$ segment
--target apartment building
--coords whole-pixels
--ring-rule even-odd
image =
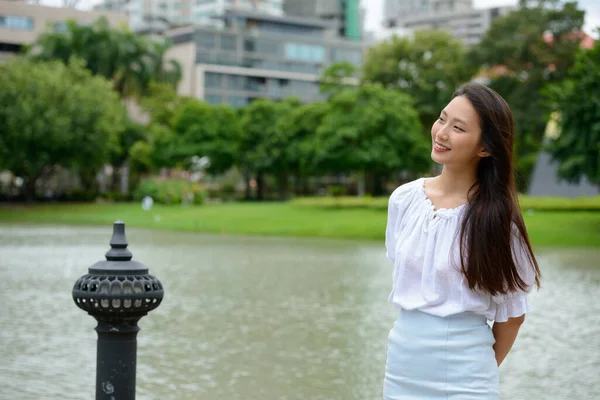
[[[220,17],[227,9],[243,10],[266,13],[272,15],[283,15],[283,0],[105,0],[93,8],[97,10],[123,10],[127,12],[131,29],[135,32],[145,33],[150,32],[162,32],[173,27],[195,24],[206,25],[222,26],[222,21]]]
[[[357,66],[361,64],[363,53],[363,43],[338,36],[335,22],[320,19],[270,15],[250,11],[230,10],[223,15],[223,27],[201,26],[189,26],[168,31],[166,35],[174,44],[168,53],[168,57],[179,61],[183,67],[183,78],[178,87],[179,94],[192,96],[213,104],[225,103],[239,108],[258,98],[282,99],[288,96],[295,96],[306,102],[324,99],[320,93],[319,77],[325,67],[334,62],[347,61]]]
[[[425,29],[445,30],[468,45],[475,45],[479,42],[487,30],[491,27],[493,20],[506,14],[516,8],[509,6],[478,9],[473,8],[472,0],[386,0],[384,4],[384,11],[385,17],[384,26],[388,28],[399,28],[410,31]]]
[[[0,62],[18,53],[23,45],[33,43],[41,33],[51,26],[61,27],[68,20],[74,20],[81,24],[89,24],[102,16],[106,17],[112,26],[127,25],[127,16],[123,13],[91,11],[85,11],[69,8],[62,8],[42,6],[28,3],[24,1],[10,1],[0,0]]]

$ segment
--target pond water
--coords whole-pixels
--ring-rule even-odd
[[[380,243],[336,240],[224,236],[126,229],[133,258],[147,264],[164,285],[166,297],[160,307],[141,320],[138,341],[137,396],[138,400],[225,399],[345,399],[381,399],[387,336],[397,313],[387,302],[391,281],[391,268]],[[0,399],[92,399],[95,393],[96,341],[95,320],[76,307],[70,295],[74,282],[108,251],[112,227],[86,227],[22,225],[0,225]],[[600,399],[600,251],[596,249],[537,250],[544,277],[542,290],[531,295],[532,310],[511,353],[500,368],[502,399]]]

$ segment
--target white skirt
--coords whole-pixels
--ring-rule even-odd
[[[386,368],[383,392],[385,400],[499,400],[499,374],[493,346],[495,342],[492,332],[484,316],[470,312],[466,312],[445,317],[439,317],[416,310],[401,310],[395,323],[389,334]]]

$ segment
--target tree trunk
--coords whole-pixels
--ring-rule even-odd
[[[23,191],[24,198],[26,203],[33,203],[35,199],[36,188],[36,184],[38,177],[33,177],[32,175],[32,177],[24,179],[22,193]]]
[[[251,195],[250,178],[250,174],[248,170],[246,168],[243,173],[244,180],[245,184],[245,199],[246,201],[250,201],[251,199]]]
[[[365,173],[366,172],[362,171],[357,174],[357,191],[358,197],[364,197],[365,193]]]
[[[372,180],[373,178],[372,187],[372,195],[375,196],[380,196],[384,194],[383,180],[382,175],[374,171],[373,175]]]
[[[288,175],[286,171],[281,171],[278,175],[278,180],[279,200],[283,201],[287,199],[288,185]]]

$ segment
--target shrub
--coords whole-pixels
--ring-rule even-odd
[[[191,182],[184,180],[169,180],[161,178],[149,178],[141,181],[133,195],[134,200],[140,201],[146,196],[150,196],[158,204],[181,204],[184,199],[186,200],[193,195],[193,204],[199,205],[203,204],[206,198],[206,193],[200,184]]]

